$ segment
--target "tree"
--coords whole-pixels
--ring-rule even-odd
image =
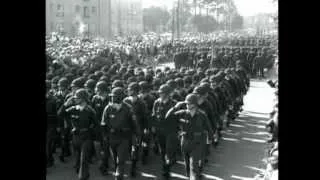
[[[189,18],[188,23],[191,24],[194,22],[196,24],[194,24],[196,28],[198,31],[199,32],[210,33],[208,32],[214,31],[217,27],[218,23],[217,22],[212,16],[207,16],[209,17],[197,15],[196,17],[192,16],[193,17]]]
[[[147,31],[155,31],[161,26],[165,25],[168,21],[170,18],[170,13],[167,11],[159,7],[151,7],[143,9],[143,18],[144,30]]]
[[[232,22],[232,29],[239,29],[243,28],[243,17],[238,14],[237,15],[233,17]]]

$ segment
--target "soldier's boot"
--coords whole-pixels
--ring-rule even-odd
[[[210,144],[206,144],[206,145],[205,149],[206,147],[205,151],[205,155],[204,162],[205,164],[208,163],[208,157],[210,154]]]
[[[47,163],[46,167],[49,168],[53,166],[54,164],[54,160],[52,156],[52,160],[50,157],[47,161]]]
[[[154,142],[152,149],[153,149],[153,153],[156,155],[160,155],[159,145],[158,142]]]
[[[138,170],[136,170],[137,160],[132,160],[131,168],[130,171],[130,175],[132,178],[136,177],[137,173],[136,171]]]
[[[162,168],[162,176],[164,180],[168,180],[170,177],[170,165],[168,164],[164,164]]]
[[[102,157],[102,160],[100,165],[99,166],[99,170],[103,176],[109,175],[108,174],[109,165],[108,162],[108,158],[104,157]]]
[[[123,175],[116,175],[115,178],[115,180],[123,180],[123,178],[124,180]]]
[[[70,139],[71,138],[67,136],[69,135],[67,135],[64,140],[63,146],[62,150],[63,148],[63,156],[66,157],[70,157],[72,155],[71,150]]]
[[[97,153],[96,148],[94,144],[94,141],[92,141],[91,146],[91,150],[90,154],[92,154],[90,156],[89,163],[92,164],[97,160]]]
[[[60,161],[64,163],[65,163],[65,160],[63,155],[60,155],[59,158]]]
[[[185,156],[187,155],[183,156],[186,158],[184,158],[185,162],[185,166],[186,176],[189,177],[190,177],[190,161],[189,156]]]
[[[142,164],[145,165],[147,164],[148,157],[149,153],[149,151],[148,147],[144,147],[143,149],[142,156]]]

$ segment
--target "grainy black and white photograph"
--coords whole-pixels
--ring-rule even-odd
[[[46,109],[47,119],[46,142],[46,180],[53,180],[278,180],[278,0],[273,0],[46,0]]]

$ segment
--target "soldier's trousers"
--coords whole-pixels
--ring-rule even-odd
[[[61,142],[62,140],[61,148],[62,152],[61,150],[61,155],[59,155],[63,157],[71,155],[70,142],[72,136],[71,134],[71,130],[70,128],[66,128],[63,130],[62,137]]]
[[[109,166],[108,162],[109,164],[110,152],[110,148],[109,139],[108,137],[104,137],[101,141],[101,163],[99,167],[100,171],[104,173],[106,173],[109,167]]]
[[[88,131],[86,132],[75,132],[73,135],[73,146],[76,159],[76,163],[75,165],[76,169],[79,169],[78,174],[79,179],[82,180],[83,180],[89,177],[89,161],[91,156],[92,150],[92,141],[90,134],[91,135]]]
[[[200,179],[202,159],[204,151],[206,139],[204,134],[196,138],[188,138],[185,136],[183,136],[181,142],[182,146],[182,150],[185,162],[185,167],[186,173],[189,177],[190,175],[190,180],[196,180]]]
[[[157,132],[156,137],[157,135],[157,140],[156,144],[158,144],[160,148],[160,153],[163,167],[162,172],[163,170],[164,175],[168,175],[170,170],[170,168],[173,164],[173,161],[175,158],[179,144],[179,142],[178,137],[176,133],[167,133]]]
[[[132,140],[130,143],[130,144],[135,146],[135,150],[133,153],[131,148],[130,150],[131,154],[132,165],[131,170],[135,170],[137,161],[140,159],[141,159],[143,164],[144,163],[146,162],[146,159],[149,154],[149,146],[151,138],[151,134],[147,133],[143,133],[142,137],[141,138],[141,142],[140,140],[139,144],[132,144]],[[139,156],[140,154],[141,152],[141,156]]]
[[[116,176],[118,176],[123,177],[124,173],[124,171],[125,161],[128,160],[129,156],[129,152],[128,150],[130,147],[130,139],[132,138],[130,134],[130,136],[117,136],[113,135],[111,136],[110,137],[110,142],[109,140],[110,145],[111,153],[112,156],[115,161],[116,171]]]
[[[46,148],[46,157],[47,163],[53,163],[54,160],[53,155],[53,151],[55,147],[55,142],[57,135],[56,129],[52,127],[49,127],[47,131],[47,135]]]
[[[264,77],[264,70],[263,66],[259,66],[258,69],[259,75],[260,77]]]

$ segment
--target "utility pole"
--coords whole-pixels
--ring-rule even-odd
[[[121,23],[121,8],[120,1],[118,1],[118,26],[119,36],[122,36]]]
[[[111,15],[112,17],[111,6],[111,0],[108,0],[108,38],[111,38],[112,34],[112,27],[111,29],[112,25],[112,20]],[[99,7],[99,11],[100,13],[100,9]]]
[[[177,37],[179,40],[180,36],[180,20],[179,16],[180,4],[180,0],[178,0],[177,4],[178,2],[176,11],[177,17],[177,24],[176,22],[177,26]]]
[[[175,7],[173,4],[172,13],[172,42],[173,44],[174,36],[174,31],[175,27],[174,29],[175,25],[174,21],[175,17],[175,15],[174,11],[175,13],[175,8],[173,7]]]

